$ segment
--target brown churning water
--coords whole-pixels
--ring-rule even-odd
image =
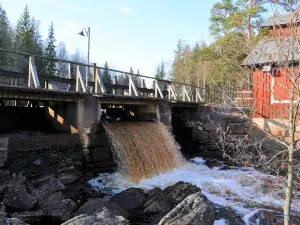
[[[166,126],[159,122],[115,122],[113,123],[109,123],[105,125],[108,135],[113,146],[113,152],[114,158],[118,166],[120,172],[126,176],[127,176],[130,181],[137,183],[144,178],[149,178],[163,172],[167,172],[174,168],[179,167],[183,164],[184,160],[180,152],[180,149],[173,137],[169,132]]]

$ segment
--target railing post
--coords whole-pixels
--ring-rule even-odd
[[[191,101],[191,100],[186,90],[186,88],[184,84],[183,87],[183,101],[186,101],[186,97],[189,102]]]
[[[14,78],[14,86],[18,86],[18,78]],[[17,100],[14,100],[13,102],[13,106],[17,106],[18,104]]]
[[[40,88],[40,84],[37,73],[36,68],[34,61],[34,57],[32,56],[30,56],[29,59],[29,72],[28,77],[29,75],[28,80],[28,87],[31,87]]]
[[[156,78],[154,82],[155,90],[155,98],[159,97],[158,96],[158,93],[160,97],[163,98],[164,98],[162,93],[158,84],[158,80]]]
[[[48,80],[46,80],[44,81],[45,89],[48,89],[49,87],[49,85]]]
[[[144,80],[145,79],[141,78],[141,87],[143,90],[144,86]],[[144,96],[144,92],[142,91],[141,90],[141,95]]]
[[[130,74],[129,77],[129,96],[132,96],[132,90],[134,92],[135,96],[138,96],[138,93],[132,78],[132,74]]]
[[[174,89],[172,84],[170,83],[169,82],[168,89],[168,99],[171,100],[172,95],[175,101],[176,99],[177,101],[177,97]]]
[[[79,91],[79,83],[80,83],[84,93],[85,91],[86,93],[86,88],[80,71],[80,67],[81,66],[77,65],[76,81],[76,91]]]
[[[97,68],[96,67],[96,63],[91,64],[93,65],[93,69],[92,78],[92,82],[96,82],[96,72]]]
[[[117,78],[118,77],[114,76],[112,78],[112,84],[115,85],[117,84]],[[115,95],[116,95],[116,90],[114,87],[112,90],[112,94]]]
[[[101,93],[105,94],[106,93],[106,89],[104,85],[104,83],[101,76],[101,71],[97,69],[96,68],[95,79],[95,93],[99,93],[99,90],[98,89],[100,88]]]
[[[199,89],[200,88],[196,88],[196,102],[203,102],[203,100],[200,94]]]

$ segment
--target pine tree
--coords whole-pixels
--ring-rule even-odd
[[[160,79],[166,79],[166,73],[164,68],[164,64],[163,59],[161,62],[160,71],[159,75]]]
[[[135,84],[136,87],[141,87],[141,81],[142,81],[141,77],[137,76],[133,76],[133,80]],[[139,76],[140,74],[140,72],[138,68],[137,73]]]
[[[22,52],[39,55],[43,55],[43,45],[41,36],[39,30],[39,22],[30,16],[29,10],[27,4],[24,10],[19,19],[17,23],[15,40],[14,41],[14,49]],[[28,59],[19,56],[15,58],[15,67],[19,67],[19,71],[20,70],[25,72],[28,71]],[[43,61],[39,59],[36,59],[35,62],[37,69],[38,73],[43,72],[44,66],[45,68]]]
[[[24,10],[19,19],[17,23],[16,32],[16,34],[14,46],[15,49],[22,52],[26,52],[30,53],[31,49],[32,51],[33,38],[33,34],[31,17],[29,11],[28,6],[26,5]]]
[[[11,43],[10,32],[9,23],[6,12],[0,5],[0,47],[6,49],[10,49],[11,47]],[[8,54],[6,53],[1,52],[0,55],[0,68],[3,68],[7,66],[8,62]]]
[[[160,79],[160,74],[161,76],[160,68],[162,68],[158,65],[156,69],[155,76],[154,74],[155,79]]]
[[[109,67],[107,61],[106,61],[104,65],[104,69],[102,77],[103,77],[103,83],[106,84],[111,84],[111,75],[109,69]]]
[[[211,14],[210,23],[211,21],[210,30],[212,35],[216,38],[225,35],[229,32],[232,27],[230,23],[230,18],[234,13],[237,9],[237,8],[232,2],[232,0],[221,0],[221,1],[214,4],[212,9],[211,10]]]
[[[54,29],[53,22],[51,22],[48,33],[47,46],[45,50],[45,56],[50,58],[54,58],[56,57],[56,53],[55,48],[56,48],[55,43],[56,41],[54,33]],[[55,61],[50,60],[46,60],[45,62],[45,66],[46,74],[52,76],[57,74],[57,67]]]
[[[193,53],[194,59],[196,60],[200,57],[201,49],[201,48],[198,42],[197,42],[194,47],[192,51]]]

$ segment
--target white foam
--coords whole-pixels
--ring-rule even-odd
[[[228,220],[224,219],[220,219],[222,220],[218,220],[214,221],[214,225],[228,225],[229,224]]]
[[[145,189],[146,191],[154,188],[155,187],[164,188],[180,181],[189,182],[201,188],[203,194],[211,201],[216,204],[223,206],[228,206],[243,215],[246,223],[253,214],[255,207],[251,209],[245,207],[245,203],[253,202],[264,205],[282,207],[283,201],[277,193],[284,193],[284,184],[276,184],[276,177],[264,174],[249,168],[245,168],[234,170],[220,170],[216,168],[210,169],[203,163],[206,161],[201,158],[195,158],[190,161],[181,168],[177,168],[167,173],[161,174],[150,179],[143,179],[137,184],[131,183],[118,173],[110,174],[100,174],[97,178],[90,180],[90,184],[99,189],[103,189],[104,186],[112,191],[112,193],[117,193],[130,187],[136,187]],[[300,199],[293,199],[292,208],[295,211],[300,212]],[[266,185],[272,185],[280,190],[277,191],[271,191],[265,188]]]

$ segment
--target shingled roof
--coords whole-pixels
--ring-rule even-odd
[[[286,60],[291,61],[295,61],[300,62],[300,38],[296,39],[292,38],[285,38],[284,40],[276,39],[261,40],[258,44],[246,58],[242,64],[242,65],[246,66],[257,65],[262,65],[272,63],[278,63],[286,61]]]
[[[290,23],[291,21],[295,16],[295,12],[291,12],[287,14],[281,14],[275,15],[270,17],[262,23],[262,27],[268,27],[276,25],[282,25]],[[297,22],[300,22],[300,19],[298,15],[297,18]],[[298,10],[298,14],[300,12],[299,8]]]

